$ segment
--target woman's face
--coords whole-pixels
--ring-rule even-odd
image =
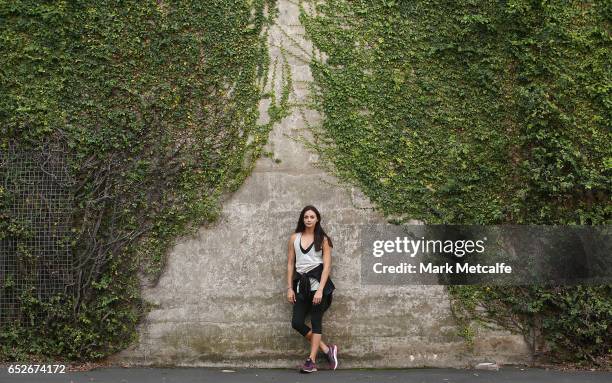
[[[311,210],[307,210],[304,214],[304,223],[307,228],[314,228],[315,225],[317,221],[317,217],[314,211]]]

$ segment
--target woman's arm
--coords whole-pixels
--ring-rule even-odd
[[[296,256],[293,244],[295,240],[295,233],[291,235],[288,246],[287,261],[287,298],[290,303],[295,303],[295,294],[293,290],[293,276],[295,264]]]
[[[318,288],[312,303],[319,304],[322,297],[322,293],[329,276],[331,269],[331,247],[330,247],[326,237],[325,237],[323,241],[322,249],[323,255],[323,269],[320,281],[320,284]]]

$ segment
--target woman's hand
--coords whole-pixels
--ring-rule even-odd
[[[313,298],[313,304],[317,305],[321,302],[323,294],[322,293],[322,289],[318,289],[315,293],[314,297]]]
[[[296,302],[296,299],[294,291],[292,288],[288,288],[287,291],[287,296],[288,302],[293,304],[294,303]]]

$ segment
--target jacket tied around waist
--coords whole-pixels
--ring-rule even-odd
[[[323,264],[321,263],[316,267],[308,272],[303,274],[298,273],[294,267],[293,286],[293,290],[297,292],[297,287],[299,283],[299,292],[297,296],[302,299],[306,299],[311,289],[310,277],[316,278],[315,279],[320,282],[323,269]],[[335,287],[330,277],[328,277],[323,290],[323,295],[330,295],[330,304],[331,302],[332,294],[335,289]]]

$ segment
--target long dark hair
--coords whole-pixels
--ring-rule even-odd
[[[322,244],[324,237],[327,237],[330,248],[333,247],[332,242],[330,237],[326,234],[321,225],[321,216],[318,210],[312,205],[308,205],[302,209],[298,221],[297,226],[295,230],[296,233],[300,232],[304,232],[306,228],[304,222],[304,218],[305,212],[310,210],[314,212],[317,217],[317,221],[315,225],[314,232],[314,239],[315,251],[320,251],[322,247]]]

